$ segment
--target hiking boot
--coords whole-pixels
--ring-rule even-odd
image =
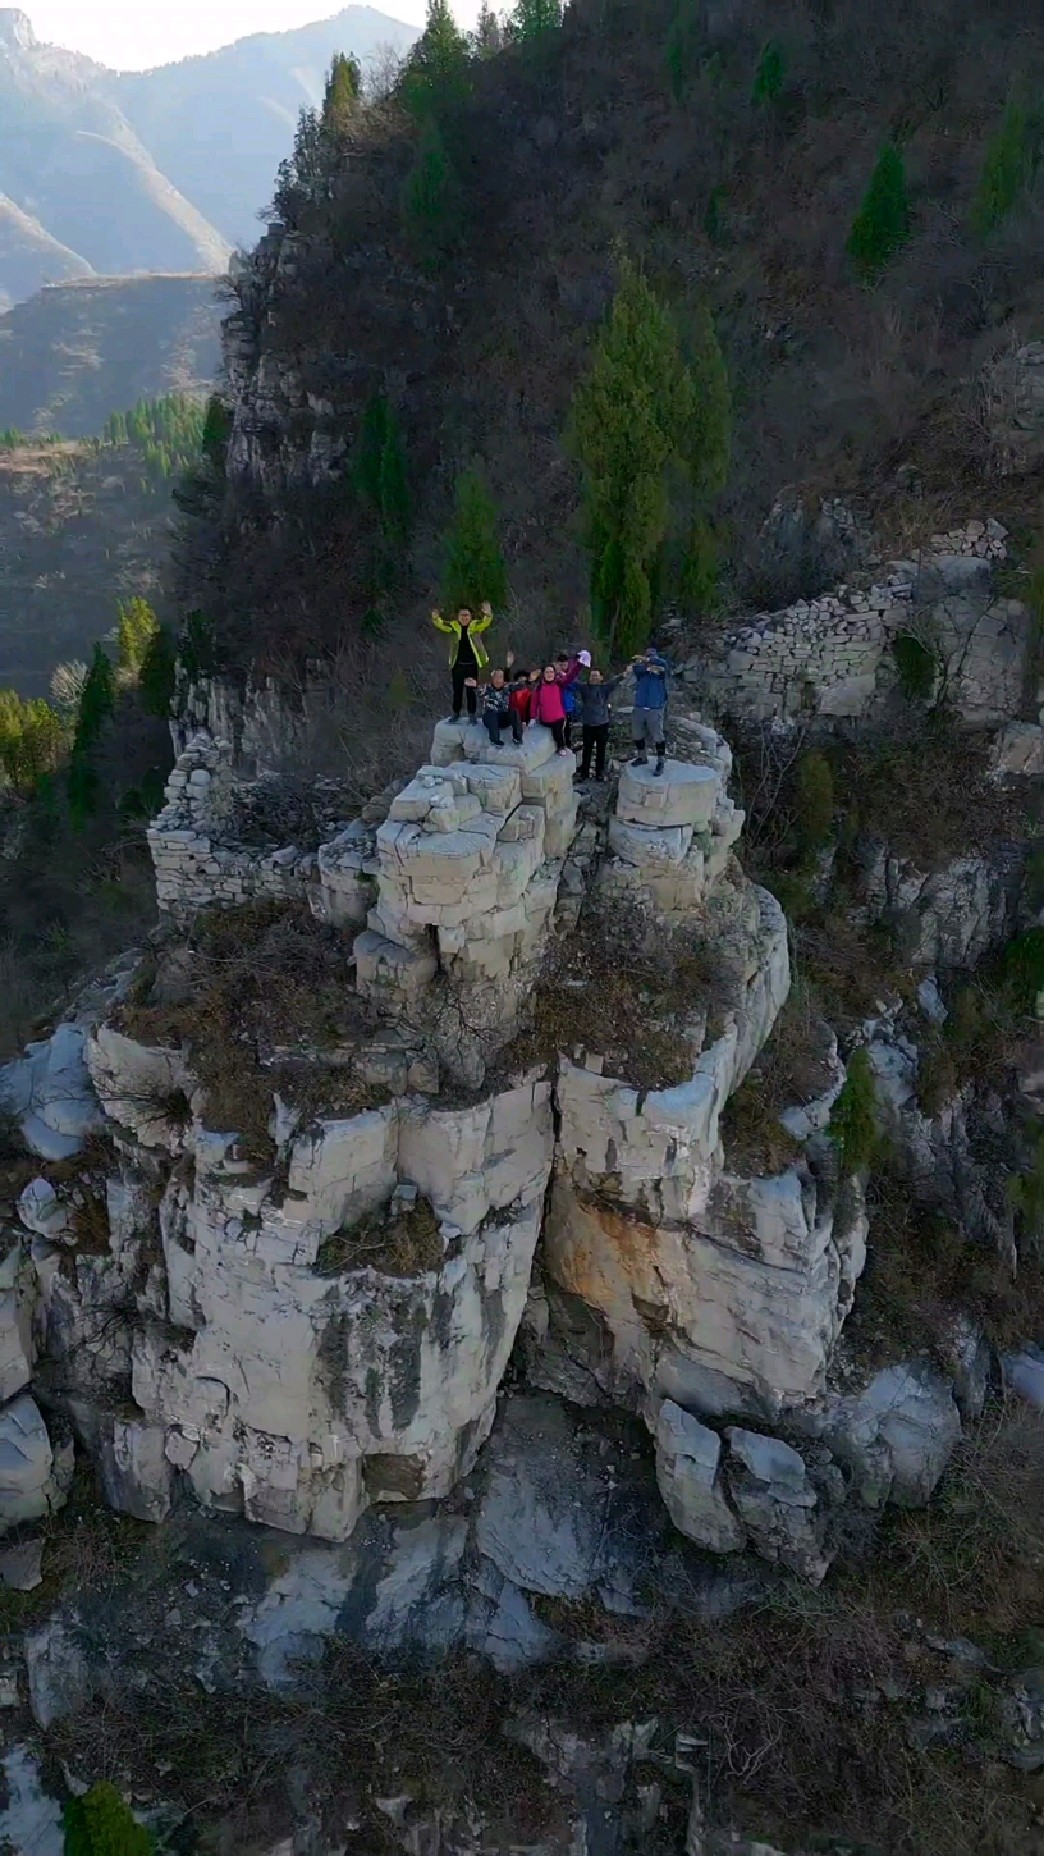
[[[443,719],[448,724],[459,725],[461,718],[459,713],[452,712]]]
[[[630,763],[632,767],[644,766],[648,764],[648,757],[643,751],[634,757]]]
[[[663,755],[658,755],[654,770],[654,777],[658,777],[663,776],[665,764],[665,759]]]
[[[503,740],[496,740],[491,742],[491,746],[496,749],[501,749],[506,745]]]

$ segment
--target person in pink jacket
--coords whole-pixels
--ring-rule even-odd
[[[540,724],[551,728],[558,752],[562,754],[570,752],[566,744],[566,730],[567,714],[563,694],[579,674],[580,662],[577,658],[563,676],[553,664],[545,665],[540,683],[535,686],[530,709],[530,724]]]

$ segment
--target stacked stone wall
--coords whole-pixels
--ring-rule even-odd
[[[863,721],[881,711],[895,692],[898,679],[892,648],[898,636],[911,631],[936,655],[954,705],[969,721],[997,721],[1012,713],[1024,672],[1027,631],[1024,608],[1017,601],[998,596],[992,582],[992,567],[1006,557],[1006,532],[999,522],[975,520],[960,529],[934,535],[920,560],[893,563],[887,574],[867,588],[841,586],[833,593],[797,602],[777,612],[758,615],[725,633],[700,669],[700,680],[718,713],[754,720]]]

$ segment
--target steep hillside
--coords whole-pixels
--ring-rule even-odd
[[[50,235],[100,271],[164,269],[222,270],[229,247],[190,202],[172,187],[103,87],[104,73],[88,59],[38,43],[25,16],[8,8],[0,17],[0,94],[5,133],[0,154],[0,186],[22,211],[39,221]]]
[[[418,617],[429,603],[455,470],[480,456],[502,508],[514,588],[524,610],[572,616],[586,599],[586,572],[576,520],[578,477],[563,442],[571,399],[612,292],[616,242],[636,253],[683,325],[701,300],[713,310],[729,369],[734,405],[733,470],[717,513],[728,596],[738,603],[781,604],[817,579],[816,563],[767,559],[758,531],[787,487],[850,498],[892,530],[936,527],[1001,467],[994,385],[1014,346],[1040,331],[1039,252],[1044,199],[1038,177],[988,240],[972,232],[974,193],[1013,80],[1044,76],[1042,29],[1012,0],[984,9],[959,0],[867,12],[847,0],[825,9],[755,0],[741,10],[575,0],[539,69],[512,52],[477,63],[449,136],[463,197],[461,235],[446,267],[432,275],[419,268],[401,226],[401,191],[416,150],[416,130],[392,107],[364,117],[322,200],[299,189],[243,279],[228,339],[239,401],[224,552],[214,562],[214,590],[233,657],[244,634],[277,656],[289,643],[282,581],[296,523],[300,564],[295,640],[309,650],[335,642],[369,599],[358,579],[364,519],[335,477],[375,386],[388,391],[403,423],[418,519],[411,565]],[[902,135],[913,234],[873,289],[858,279],[844,247],[881,147]],[[771,106],[754,97],[759,58],[769,37],[783,48],[784,80]],[[679,99],[674,98],[666,50],[679,19],[688,20]],[[281,515],[267,553],[251,498],[260,484]],[[1032,484],[1006,486],[998,513],[1032,514]],[[303,473],[314,493],[296,496]]]
[[[187,274],[115,279],[91,279],[64,287],[49,287],[0,317],[0,428],[77,438],[98,433],[112,410],[173,391],[206,393],[218,372],[220,307],[214,277]]]
[[[290,149],[300,108],[321,103],[326,73],[334,53],[354,54],[365,67],[384,47],[403,53],[417,36],[416,30],[370,7],[352,5],[332,16],[291,32],[254,34],[216,52],[143,73],[118,74],[106,86],[162,171],[231,243],[249,246],[256,236],[258,212],[267,204],[274,171]]]
[[[60,243],[32,216],[24,212],[4,195],[0,195],[0,309],[25,299],[46,283],[60,282],[91,275],[91,266],[74,251]]]
[[[170,548],[172,479],[145,455],[141,445],[130,441],[117,444],[73,443],[0,449],[0,689],[14,688],[24,696],[47,696],[56,663],[89,658],[93,643],[113,631],[119,602],[141,595],[163,611],[163,580]]]
[[[0,7],[0,192],[11,200],[10,210],[0,202],[0,303],[20,301],[42,283],[82,274],[185,270],[221,272],[234,242],[251,243],[278,164],[290,150],[299,109],[319,99],[332,53],[344,50],[368,64],[383,46],[403,51],[417,34],[369,7],[352,6],[327,21],[289,33],[256,35],[216,53],[145,73],[117,74],[80,55],[39,42],[25,13]]]

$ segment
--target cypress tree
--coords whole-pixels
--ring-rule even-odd
[[[459,478],[456,488],[454,515],[446,541],[442,594],[443,610],[451,614],[466,606],[475,613],[487,601],[495,608],[505,605],[508,588],[506,567],[499,540],[497,509],[483,474],[479,469],[470,469]]]
[[[357,60],[342,53],[335,53],[326,81],[321,120],[323,131],[336,138],[346,133],[356,113],[361,90],[361,71]]]
[[[431,119],[422,130],[415,163],[404,185],[401,203],[404,235],[415,257],[425,270],[436,271],[443,265],[459,243],[462,230],[462,213],[459,183],[438,123]]]
[[[136,597],[120,605],[117,632],[117,669],[129,680],[137,680],[153,640],[159,629],[155,613],[146,600]]]
[[[64,1815],[64,1856],[149,1856],[154,1848],[153,1840],[147,1831],[137,1823],[130,1809],[114,1786],[106,1782],[97,1783],[84,1797],[70,1800]]]
[[[752,96],[755,106],[776,103],[783,92],[786,73],[786,59],[783,47],[778,40],[769,40],[763,47],[755,73]]]
[[[562,0],[517,0],[511,18],[511,34],[518,43],[531,47],[540,47],[562,26],[563,14]]]
[[[873,1071],[866,1049],[859,1046],[848,1060],[846,1080],[834,1105],[828,1128],[828,1134],[838,1152],[842,1174],[847,1177],[864,1172],[871,1162],[878,1143],[876,1112],[876,1091]]]
[[[475,57],[486,58],[497,54],[503,48],[504,36],[498,17],[486,0],[483,0],[472,37],[472,46]]]
[[[176,655],[170,633],[166,627],[158,627],[149,642],[141,667],[138,682],[139,698],[146,713],[164,719],[169,716],[175,687]]]
[[[200,444],[200,449],[204,458],[222,476],[226,467],[227,450],[232,428],[232,417],[229,409],[219,395],[213,394],[208,400]]]
[[[987,146],[972,208],[971,219],[973,233],[983,239],[1010,213],[1031,177],[1033,169],[1032,147],[1026,108],[1020,97],[1013,93],[1009,98],[999,127]]]
[[[867,281],[874,281],[910,237],[910,213],[907,195],[905,166],[901,152],[893,143],[887,143],[880,153],[862,204],[849,235],[846,248],[861,276]]]
[[[466,37],[457,26],[448,0],[428,0],[425,29],[411,51],[399,85],[399,96],[405,107],[421,122],[432,116],[440,119],[450,114],[465,101],[470,89],[470,48]]]
[[[707,502],[723,485],[728,471],[731,419],[727,376],[711,319],[704,309],[697,310],[688,332],[688,365],[673,320],[637,269],[625,262],[609,322],[597,345],[591,366],[574,399],[569,441],[583,468],[593,617],[599,633],[622,654],[641,648],[647,639],[658,595],[669,528],[677,533],[678,511],[672,524],[668,477],[679,485],[681,528],[686,538],[680,568],[682,587],[701,604],[707,602],[716,553],[707,521]]]
[[[834,813],[834,782],[829,762],[822,753],[811,751],[803,756],[798,766],[797,791],[798,827],[802,850],[809,853],[818,850],[827,842],[832,829]]]

